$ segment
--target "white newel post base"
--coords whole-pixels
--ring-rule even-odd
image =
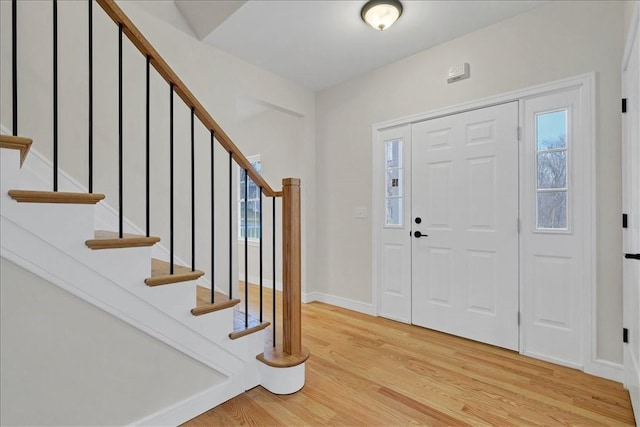
[[[273,367],[261,362],[258,363],[261,379],[261,385],[266,389],[272,393],[282,395],[295,393],[304,387],[305,380],[305,370],[306,362],[290,367]]]

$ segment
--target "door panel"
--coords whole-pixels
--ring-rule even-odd
[[[404,297],[404,291],[402,288],[402,280],[397,280],[402,278],[404,274],[403,267],[403,259],[407,257],[408,255],[405,250],[404,245],[400,244],[384,244],[382,257],[383,261],[383,293],[387,297],[393,296]]]
[[[571,258],[562,257],[534,256],[534,271],[533,290],[534,310],[533,321],[535,325],[557,328],[568,331],[572,329],[571,320],[572,316],[571,291]]]
[[[495,316],[497,311],[496,301],[498,296],[496,286],[496,253],[488,251],[467,250],[467,256],[468,274],[467,283],[469,284],[467,305],[468,309],[481,313]]]
[[[446,161],[427,165],[428,171],[428,192],[427,197],[433,200],[438,200],[441,202],[428,205],[425,220],[428,227],[434,229],[451,230],[452,185],[452,162]]]
[[[428,262],[429,280],[429,302],[448,307],[452,307],[453,297],[452,293],[453,287],[452,283],[453,271],[453,254],[451,248],[429,248]]]
[[[518,206],[518,146],[517,137],[518,105],[514,102],[416,123],[412,127],[412,218],[421,217],[422,224],[413,223],[412,256],[412,323],[510,349],[518,350],[518,239],[517,228]],[[415,231],[428,235],[416,239]]]
[[[467,230],[483,231],[495,231],[495,213],[496,209],[495,202],[496,179],[495,160],[495,156],[470,159],[467,159],[467,181],[468,195],[467,205],[474,208],[467,211]]]

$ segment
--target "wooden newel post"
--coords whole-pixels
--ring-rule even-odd
[[[283,352],[290,355],[300,353],[302,349],[301,328],[301,210],[300,179],[294,178],[284,178],[283,183],[282,203],[283,209],[282,247],[283,251]]]

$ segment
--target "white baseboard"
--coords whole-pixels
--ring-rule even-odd
[[[258,285],[260,282],[260,277],[249,274],[249,280],[248,280],[250,284]],[[273,289],[272,280],[263,276],[263,286],[269,289]],[[276,291],[282,291],[282,282],[276,279]],[[240,271],[238,274],[238,280],[244,281],[244,272]]]
[[[203,413],[210,409],[223,403],[228,399],[228,394],[225,389],[226,383],[217,385],[200,393],[194,395],[184,400],[130,424],[133,426],[174,426],[182,424],[198,415]]]
[[[622,364],[615,363],[601,359],[597,359],[591,363],[584,368],[584,372],[589,374],[614,381],[621,383],[625,382],[624,381],[624,368]]]
[[[376,316],[376,311],[372,303],[365,303],[347,298],[342,297],[319,292],[312,292],[308,293],[302,294],[302,303],[308,303],[316,301],[334,305],[343,308],[355,311],[369,315]]]

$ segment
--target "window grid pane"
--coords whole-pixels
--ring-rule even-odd
[[[537,153],[537,189],[545,189],[566,188],[566,179],[567,153],[565,149],[561,151],[541,152]]]
[[[564,109],[536,114],[536,228],[547,230],[568,230],[568,224],[568,133],[568,111]]]
[[[540,192],[537,196],[537,229],[567,229],[567,191],[550,191],[548,192]]]

